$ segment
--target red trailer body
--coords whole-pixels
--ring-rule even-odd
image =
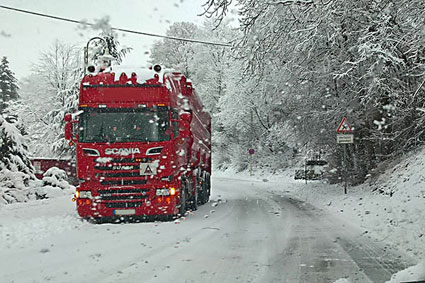
[[[187,208],[196,209],[198,205],[208,201],[210,193],[211,157],[211,117],[204,109],[190,82],[180,73],[169,70],[161,70],[156,66],[155,70],[139,70],[108,72],[86,75],[81,82],[79,101],[79,112],[66,116],[65,136],[76,145],[77,174],[80,181],[75,196],[78,213],[84,218],[167,216],[183,215]]]

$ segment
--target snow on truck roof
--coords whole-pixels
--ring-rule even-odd
[[[121,76],[124,74],[129,78],[130,78],[135,74],[137,78],[137,84],[145,84],[148,80],[155,79],[155,75],[158,74],[158,80],[160,83],[164,83],[164,75],[169,74],[181,74],[173,69],[167,68],[163,68],[159,71],[155,71],[152,67],[145,67],[123,66],[112,66],[105,69],[106,70],[96,72],[90,74],[94,77],[98,75],[103,74],[109,73],[114,74],[114,81],[119,81]],[[88,82],[85,82],[84,85],[88,85]]]

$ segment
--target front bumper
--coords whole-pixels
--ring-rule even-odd
[[[159,183],[155,185],[139,187],[100,187],[93,184],[90,186],[80,186],[77,190],[82,191],[89,190],[89,187],[96,188],[91,190],[92,194],[92,198],[77,198],[76,203],[77,213],[83,218],[94,218],[113,217],[120,218],[124,216],[169,216],[178,214],[180,202],[178,190],[175,196],[156,196],[156,188],[167,187],[172,184],[163,185]]]
[[[117,201],[111,202],[99,201],[95,199],[76,199],[77,206],[76,204],[78,214],[83,218],[122,217],[123,216],[151,216],[172,215],[176,215],[178,212],[177,196],[170,197],[156,197],[152,199],[139,200],[135,201]]]

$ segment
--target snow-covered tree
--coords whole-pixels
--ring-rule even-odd
[[[240,15],[240,35],[235,44],[235,56],[242,60],[245,73],[244,79],[253,91],[245,91],[245,101],[254,101],[257,114],[255,123],[260,124],[265,131],[260,135],[273,144],[280,146],[295,138],[297,147],[307,150],[325,148],[331,160],[336,161],[330,166],[340,166],[341,149],[335,144],[335,130],[341,118],[346,115],[356,128],[356,144],[349,147],[349,162],[351,169],[360,181],[384,159],[413,148],[423,143],[425,136],[423,112],[425,102],[423,97],[425,65],[423,45],[425,41],[423,18],[425,14],[425,2],[419,0],[387,1],[350,1],[340,0],[330,1],[300,0],[280,1],[268,0],[262,1],[238,0]],[[206,2],[207,15],[216,16],[221,22],[232,0],[210,0]],[[289,138],[284,132],[290,131]]]
[[[42,139],[49,144],[51,153],[45,151],[45,155],[66,155],[70,148],[64,138],[64,123],[63,119],[65,114],[73,112],[76,108],[78,102],[79,84],[83,74],[82,64],[80,56],[82,53],[76,46],[66,44],[56,41],[49,51],[42,53],[38,62],[33,67],[33,77],[39,84],[40,91],[48,94],[49,100],[44,102],[44,108],[41,113],[33,113],[40,119],[42,124],[47,124]],[[39,94],[31,93],[31,97]]]
[[[20,202],[28,200],[32,196],[34,195],[32,190],[29,186],[30,184],[30,180],[35,178],[33,172],[34,170],[28,157],[27,146],[27,140],[22,136],[21,132],[14,124],[10,123],[0,115],[0,205],[15,202]]]
[[[17,83],[17,79],[15,78],[14,73],[10,70],[9,66],[9,62],[5,56],[1,58],[0,67],[0,113],[3,113],[8,104],[9,101],[18,99],[19,95],[18,92],[19,88]]]
[[[166,39],[156,43],[151,52],[151,62],[163,64],[182,72],[193,81],[195,88],[205,107],[213,116],[212,129],[216,163],[222,166],[230,165],[236,159],[245,164],[244,155],[240,158],[240,153],[247,151],[247,140],[246,135],[239,135],[245,132],[240,131],[240,125],[247,121],[237,114],[248,109],[244,106],[235,110],[238,104],[237,99],[244,88],[239,85],[241,78],[241,64],[231,56],[231,50],[225,47],[177,41]],[[191,23],[175,23],[169,29],[166,35],[216,42],[231,42],[236,36],[236,32],[225,23],[216,28],[213,20],[208,20],[201,26],[197,26]],[[223,113],[235,116],[234,120],[227,117]]]
[[[195,47],[193,43],[182,41],[178,41],[170,39],[165,39],[155,43],[153,49],[152,47],[150,58],[152,63],[156,64],[160,64],[170,68],[173,68],[180,71],[188,77],[192,77],[195,66],[193,62],[195,54]],[[186,22],[177,22],[170,26],[165,35],[181,38],[185,38],[194,39],[199,38],[199,34],[200,30],[198,26],[192,23]]]

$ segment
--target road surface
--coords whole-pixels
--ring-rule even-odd
[[[343,220],[292,197],[285,189],[285,184],[269,183],[214,177],[212,201],[177,222],[156,222],[121,224],[92,224],[79,220],[69,196],[9,206],[0,210],[0,282],[185,282],[289,282],[333,282],[341,278],[347,278],[352,282],[385,282],[394,273],[407,267],[410,263],[392,251],[386,249],[384,242],[373,242],[363,231],[351,226]]]

